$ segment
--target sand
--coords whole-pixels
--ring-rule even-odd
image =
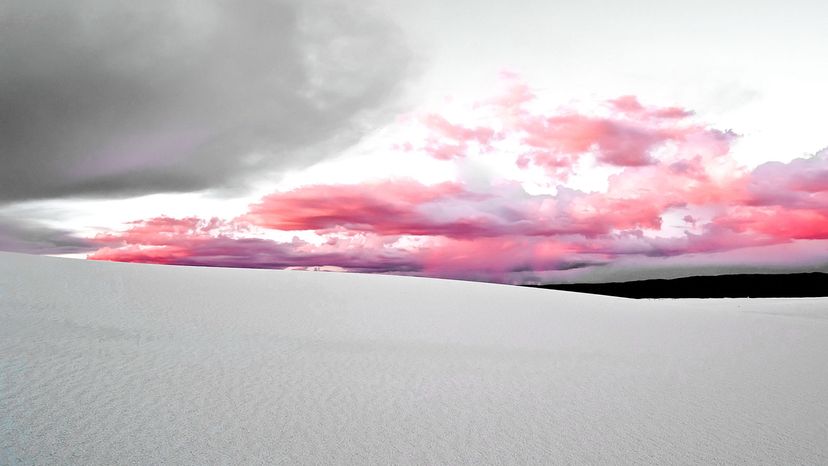
[[[828,464],[828,299],[641,301],[499,285],[417,278],[317,272],[236,270],[107,263],[0,253],[0,464],[630,464]]]

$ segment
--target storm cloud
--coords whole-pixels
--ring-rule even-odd
[[[393,99],[411,69],[411,55],[394,26],[346,2],[285,0],[220,1],[0,0],[0,193],[0,202],[82,195],[103,196],[186,191],[216,187],[243,180],[247,175],[309,164],[324,155],[321,144],[346,144],[359,134],[359,128]]]

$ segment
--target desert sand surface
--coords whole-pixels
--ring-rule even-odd
[[[0,253],[0,464],[770,464],[828,464],[828,299],[807,299],[642,301],[500,285],[419,278],[337,273],[219,269],[108,263]]]

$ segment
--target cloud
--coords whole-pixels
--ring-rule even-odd
[[[744,186],[743,201],[729,206],[724,213],[713,219],[713,223],[731,230],[754,235],[766,235],[781,241],[787,241],[799,239],[828,239],[828,150],[823,150],[810,157],[795,159],[787,163],[771,162],[760,165],[753,171]]]
[[[608,233],[612,230],[645,227],[657,228],[660,223],[659,215],[670,206],[669,202],[642,202],[636,197],[616,198],[559,187],[558,195],[529,195],[516,183],[502,183],[480,192],[470,190],[468,186],[455,182],[427,185],[411,180],[403,179],[353,185],[317,185],[300,187],[291,191],[271,194],[251,206],[248,213],[237,219],[263,228],[286,231],[311,230],[321,233],[343,229],[354,232],[389,235],[442,236],[457,239],[500,237],[509,235],[532,236],[547,236],[569,234],[592,236]]]
[[[788,208],[825,208],[828,204],[828,149],[824,149],[810,157],[795,159],[788,163],[770,162],[758,166],[755,170],[747,188],[751,196],[751,205],[776,206]]]
[[[411,180],[403,180],[353,185],[325,185],[301,187],[293,191],[271,194],[252,206],[249,213],[242,219],[262,227],[286,231],[301,230],[323,230],[341,227],[351,230],[391,235],[398,234],[429,234],[440,227],[441,221],[430,218],[426,210],[428,203],[473,196],[456,183],[447,183],[431,186],[426,186]],[[458,226],[451,221],[441,222],[446,230]]]
[[[92,241],[103,246],[87,257],[94,260],[100,260],[204,266],[269,268],[308,267],[334,265],[354,271],[378,273],[389,272],[411,272],[420,270],[420,266],[405,253],[391,249],[384,250],[375,243],[364,243],[341,241],[331,241],[321,246],[311,244],[296,238],[291,242],[282,243],[260,238],[239,237],[233,234],[246,228],[216,219],[201,219],[193,217],[180,219],[160,217],[134,222],[125,231],[97,235]]]
[[[694,112],[678,107],[668,107],[660,108],[646,107],[640,103],[636,97],[632,95],[629,95],[609,100],[608,103],[616,110],[641,119],[680,119],[692,116]]]
[[[525,113],[538,103],[532,91],[518,82],[509,92],[489,101],[494,107],[476,106],[486,117],[471,112],[469,121],[436,114],[413,121],[427,129],[420,140],[392,156],[409,157],[419,146],[427,156],[434,140],[468,148],[460,155],[441,159],[460,168],[465,161],[501,157],[520,166],[522,157],[539,149],[571,161],[589,158],[588,167],[614,167],[604,189],[589,191],[568,187],[557,171],[545,172],[555,192],[529,194],[520,181],[494,177],[474,186],[458,181],[427,185],[410,179],[391,179],[346,185],[312,185],[270,194],[250,206],[245,214],[233,219],[160,218],[137,221],[124,230],[91,239],[102,247],[89,258],[164,263],[285,268],[333,266],[347,270],[399,273],[508,282],[537,279],[576,268],[607,267],[617,263],[668,261],[676,268],[685,257],[689,263],[706,264],[697,257],[741,257],[735,251],[748,248],[771,248],[778,262],[785,262],[784,247],[799,251],[791,260],[801,260],[802,241],[828,240],[828,151],[786,163],[766,163],[751,171],[730,157],[730,145],[737,135],[687,120],[693,113],[682,108],[645,106],[629,96],[603,102],[595,115],[558,111]],[[313,240],[276,241],[263,238],[271,231],[291,232]],[[632,129],[623,133],[595,131],[595,124]],[[573,163],[565,167],[574,176],[583,165]],[[647,163],[620,163],[639,158],[646,153]],[[510,139],[512,151],[496,145]],[[579,127],[552,127],[564,121]],[[532,129],[531,122],[542,122],[542,128]],[[503,136],[511,124],[515,134]],[[532,155],[532,163],[545,160]]]
[[[477,153],[493,153],[505,150],[515,152],[517,164],[524,169],[532,165],[544,168],[551,177],[564,180],[573,173],[574,166],[587,157],[593,157],[598,164],[619,167],[638,167],[658,164],[656,151],[671,148],[680,152],[702,145],[720,155],[728,152],[730,142],[736,137],[733,133],[709,128],[688,121],[694,112],[678,107],[656,107],[642,105],[635,96],[624,96],[603,102],[604,115],[590,115],[574,111],[551,113],[538,109],[536,95],[516,75],[505,75],[506,89],[497,97],[479,102],[473,110],[477,120],[472,124],[465,124],[436,113],[427,113],[416,120],[428,134],[421,142],[402,144],[407,151],[420,151],[440,160],[470,157]]]
[[[26,221],[0,216],[0,251],[9,251],[34,254],[75,254],[92,252],[101,245],[86,238],[80,237],[68,230],[51,227],[35,221]]]
[[[315,0],[188,1],[62,0],[0,0],[0,173],[0,202],[74,195],[122,195],[212,188],[241,180],[247,175],[309,163],[322,156],[321,144],[346,144],[355,137],[361,124],[385,106],[411,71],[411,55],[394,27],[351,3]]]

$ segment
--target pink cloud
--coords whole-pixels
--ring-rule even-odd
[[[765,163],[756,168],[747,187],[752,198],[750,203],[754,205],[775,205],[784,207],[828,209],[828,148],[808,158],[798,158],[788,163],[774,162]]]
[[[659,161],[653,152],[670,144],[677,146],[676,151],[691,151],[700,147],[718,154],[726,153],[734,135],[685,121],[694,113],[680,107],[659,107],[643,106],[635,96],[624,96],[604,102],[604,107],[610,114],[602,116],[588,115],[571,111],[549,113],[536,110],[539,100],[529,87],[514,75],[508,73],[505,77],[506,88],[496,97],[482,101],[472,109],[477,121],[474,125],[464,125],[434,113],[427,113],[419,119],[419,123],[429,134],[417,145],[409,141],[398,146],[410,151],[420,150],[441,161],[472,156],[471,149],[484,152],[500,151],[499,145],[506,141],[516,141],[520,144],[514,158],[519,167],[526,168],[532,165],[544,168],[550,176],[565,180],[572,172],[573,166],[589,154],[593,154],[598,163],[623,167],[637,167],[655,164]]]
[[[552,270],[567,266],[572,250],[571,246],[564,242],[542,237],[503,236],[474,239],[458,239],[446,238],[437,240],[427,248],[422,249],[418,255],[423,267],[423,273],[435,277],[469,278],[494,281],[509,282],[510,273],[533,270]]]
[[[642,105],[635,96],[629,95],[607,101],[613,108],[621,112],[641,118],[678,119],[685,118],[693,115],[694,112],[678,107],[653,108],[649,108]]]
[[[728,209],[726,214],[718,217],[714,220],[716,224],[741,233],[766,235],[784,241],[796,239],[828,239],[828,210],[820,209],[792,209],[776,206],[738,206]]]
[[[413,180],[397,179],[350,185],[314,185],[271,194],[250,206],[247,213],[235,219],[155,218],[133,222],[123,231],[108,232],[91,239],[102,246],[90,259],[193,265],[276,268],[333,266],[348,270],[507,281],[533,274],[637,258],[676,257],[718,254],[753,247],[779,247],[828,238],[828,151],[787,163],[769,162],[751,171],[737,163],[729,154],[735,134],[691,121],[692,111],[677,107],[655,107],[642,104],[632,95],[603,102],[599,114],[540,112],[535,92],[514,77],[509,77],[507,91],[475,105],[488,118],[469,122],[455,121],[434,112],[417,120],[427,131],[422,141],[399,141],[396,145],[408,152],[418,150],[452,164],[463,158],[506,156],[522,167],[541,166],[557,189],[554,194],[528,194],[519,183],[502,180],[473,188],[459,181],[427,185]],[[583,157],[591,157],[595,166],[615,168],[604,190],[588,192],[566,187],[565,182]],[[321,240],[280,242],[255,236],[260,230],[313,231]]]
[[[271,194],[250,207],[250,211],[240,219],[261,227],[286,231],[305,230],[315,230],[323,232],[337,228],[384,235],[430,235],[439,234],[449,236],[480,235],[494,234],[490,230],[496,228],[485,215],[439,217],[428,213],[448,204],[473,203],[487,196],[468,192],[462,185],[455,183],[445,183],[429,186],[410,180],[398,180],[357,185],[322,185],[301,187],[293,191]]]
[[[282,243],[266,239],[234,236],[227,231],[228,224],[202,224],[193,229],[182,229],[182,223],[192,224],[191,219],[178,220],[165,217],[160,217],[134,223],[124,232],[99,235],[93,239],[103,246],[87,258],[94,260],[227,267],[275,268],[326,266],[339,266],[348,270],[366,272],[414,272],[421,269],[421,265],[406,252],[381,247],[381,242],[331,241],[320,246],[311,244],[294,237],[292,242]]]
[[[429,129],[431,133],[425,143],[424,150],[436,159],[445,160],[464,157],[472,144],[476,143],[478,147],[490,149],[489,143],[493,140],[495,133],[494,129],[483,126],[475,127],[467,127],[457,124],[452,124],[443,116],[431,113],[424,115],[421,119],[422,124]]]
[[[594,118],[576,114],[527,119],[518,128],[526,133],[522,142],[535,150],[534,163],[542,166],[551,165],[556,168],[562,160],[573,162],[581,155],[594,148],[597,152],[599,161],[607,164],[621,166],[643,166],[656,162],[649,153],[657,146],[677,137],[668,131],[641,127],[606,118]]]

